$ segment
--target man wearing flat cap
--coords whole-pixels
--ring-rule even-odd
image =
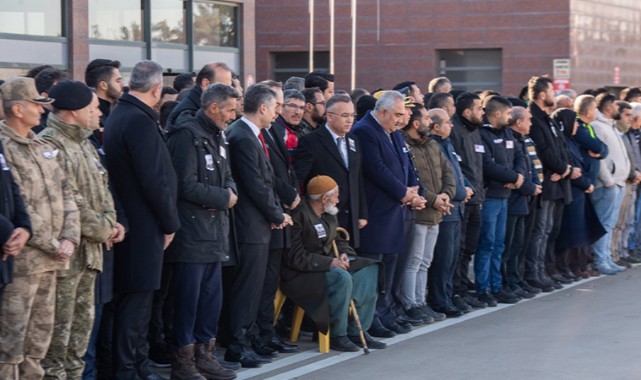
[[[5,287],[2,299],[2,311],[0,315],[0,377],[4,380],[42,378],[45,373],[40,363],[46,354],[53,335],[56,294],[56,271],[69,269],[69,259],[75,252],[80,239],[80,222],[73,189],[57,160],[59,150],[35,136],[31,128],[38,125],[40,116],[43,112],[42,104],[49,104],[54,100],[38,95],[32,78],[15,78],[0,86],[6,119],[0,123],[0,138],[5,148],[4,159],[0,159],[2,170],[11,170],[25,203],[32,225],[32,235],[28,242],[14,258],[14,282]]]
[[[57,158],[73,188],[80,214],[81,232],[81,241],[76,253],[71,257],[68,269],[57,272],[57,281],[54,334],[49,350],[43,364],[48,379],[75,379],[81,377],[84,365],[82,358],[86,350],[94,318],[94,286],[97,273],[102,270],[102,243],[111,244],[114,238],[124,237],[124,229],[116,228],[116,215],[112,197],[107,186],[107,173],[89,139],[95,129],[99,128],[99,120],[101,113],[97,96],[83,82],[64,80],[53,86],[49,92],[50,96],[54,97],[53,110],[48,117],[47,126],[38,136],[58,149]]]
[[[326,333],[329,327],[330,339],[330,348],[339,351],[357,351],[360,344],[359,332],[353,319],[348,318],[349,301],[353,299],[364,331],[368,330],[373,320],[378,292],[379,266],[376,261],[356,256],[355,251],[349,246],[347,241],[337,235],[338,220],[336,216],[338,212],[339,192],[338,184],[329,176],[316,176],[309,181],[305,198],[293,212],[292,243],[291,249],[284,254],[280,287],[284,294],[308,313],[322,333]],[[381,349],[387,347],[384,343],[376,341],[365,332],[366,342],[369,348]],[[335,240],[341,256],[336,257],[332,247]]]

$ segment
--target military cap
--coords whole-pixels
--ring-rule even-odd
[[[40,95],[37,90],[35,85],[35,81],[33,78],[21,77],[14,77],[0,86],[0,91],[2,100],[9,101],[14,101],[23,100],[41,104],[48,104],[53,103],[54,99]]]

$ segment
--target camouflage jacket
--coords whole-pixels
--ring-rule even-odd
[[[5,148],[5,158],[19,187],[32,223],[32,236],[22,251],[15,257],[14,275],[23,276],[68,268],[68,262],[55,261],[52,256],[57,253],[61,240],[66,239],[78,245],[80,238],[80,225],[78,209],[73,197],[73,190],[56,158],[57,150],[34,135],[31,131],[27,137],[22,137],[4,123],[0,120],[0,137]]]
[[[59,149],[58,160],[74,190],[75,200],[80,213],[81,239],[79,250],[70,260],[70,266],[69,271],[58,273],[62,276],[76,274],[84,268],[102,270],[102,244],[110,237],[116,222],[116,214],[112,196],[109,191],[107,183],[107,172],[100,162],[100,158],[89,140],[92,132],[79,126],[66,123],[50,112],[47,122],[47,128],[40,133],[39,137]]]

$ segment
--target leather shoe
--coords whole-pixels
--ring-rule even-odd
[[[384,349],[387,347],[386,343],[374,340],[367,332],[364,332],[364,335],[365,341],[369,349]],[[355,344],[360,347],[363,347],[362,342],[360,336],[348,336],[349,339]]]
[[[261,344],[254,344],[252,347],[254,352],[259,355],[267,357],[275,357],[278,355],[278,351],[276,349],[272,348],[267,345],[263,343],[259,343]]]
[[[558,273],[554,273],[551,275],[549,275],[549,278],[554,281],[558,282],[562,284],[571,284],[573,281],[569,279],[565,278],[565,277]]]
[[[459,309],[453,306],[449,305],[445,307],[434,307],[433,310],[437,312],[445,314],[447,318],[456,318],[461,316],[465,314]]]
[[[243,368],[257,368],[264,364],[271,363],[273,359],[256,354],[253,350],[247,349],[240,353],[233,353],[228,350],[225,354],[224,361],[233,362],[239,362]]]
[[[330,337],[330,349],[337,351],[348,352],[355,352],[359,351],[359,347],[355,345],[352,341],[345,336],[339,336],[337,337]]]
[[[541,289],[542,292],[548,293],[554,291],[554,287],[547,283],[542,282],[537,279],[536,280],[532,279],[534,280],[526,280],[527,282],[531,287]]]
[[[396,336],[396,333],[390,330],[378,323],[379,324],[372,324],[372,325],[368,331],[368,333],[375,337],[382,338],[390,338]]]
[[[389,330],[390,330],[396,334],[405,334],[410,332],[411,331],[411,327],[407,325],[401,325],[395,322],[392,322],[388,324],[384,324],[384,327]]]
[[[454,295],[452,298],[452,303],[454,307],[458,309],[465,314],[470,312],[472,311],[472,307],[468,304],[458,295]]]
[[[276,350],[281,353],[290,353],[298,351],[299,347],[297,345],[285,343],[280,337],[276,336],[274,336],[271,341],[268,345],[271,348]]]

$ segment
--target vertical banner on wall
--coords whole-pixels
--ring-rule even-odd
[[[570,59],[553,59],[553,74],[554,90],[559,91],[570,88],[570,72],[571,74],[570,63],[571,65]]]

